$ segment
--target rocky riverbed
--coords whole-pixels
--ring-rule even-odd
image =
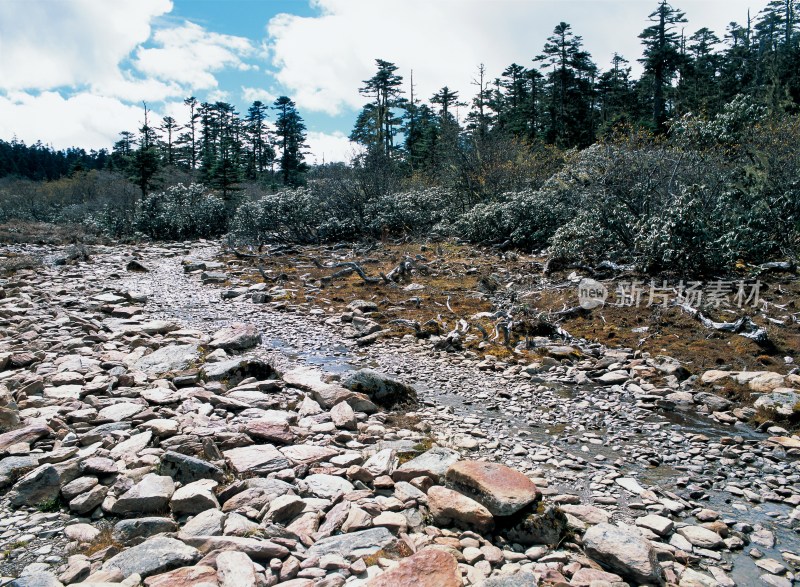
[[[114,584],[133,585],[284,585],[288,586],[393,585],[793,585],[800,566],[800,439],[777,425],[757,431],[745,424],[750,412],[713,393],[713,383],[729,377],[760,392],[780,410],[791,404],[800,379],[792,374],[716,371],[689,378],[676,360],[593,344],[549,342],[541,361],[499,360],[464,350],[444,337],[385,339],[371,317],[381,300],[360,300],[343,312],[325,298],[297,304],[264,283],[251,284],[233,267],[217,262],[218,248],[207,242],[145,247],[94,247],[90,259],[62,266],[52,250],[44,268],[17,271],[3,282],[0,390],[0,510],[0,575],[18,585]],[[36,248],[15,251],[43,255]]]

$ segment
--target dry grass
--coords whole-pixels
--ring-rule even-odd
[[[120,548],[120,549],[124,546],[114,540],[111,527],[106,527],[100,530],[100,534],[89,544],[83,549],[82,554],[87,556],[91,556],[95,554],[111,547]]]
[[[577,286],[566,279],[573,269],[567,269],[546,277],[541,272],[542,258],[448,243],[438,245],[410,244],[381,245],[361,256],[351,248],[305,247],[287,255],[267,257],[262,262],[238,259],[231,255],[223,257],[238,278],[250,283],[262,282],[257,263],[272,277],[283,276],[267,285],[279,285],[287,290],[290,304],[321,307],[341,313],[352,300],[363,299],[377,303],[380,311],[371,316],[397,337],[416,333],[412,328],[390,323],[396,319],[412,320],[422,325],[433,319],[441,325],[440,332],[445,335],[463,318],[473,326],[469,333],[478,336],[464,345],[482,356],[491,355],[503,361],[514,359],[529,361],[537,358],[534,353],[511,351],[527,335],[537,335],[535,317],[540,313],[555,312],[578,305]],[[790,316],[798,312],[796,300],[800,297],[800,281],[794,276],[762,277],[765,286],[760,299],[767,300],[769,316],[786,322],[782,325],[766,321],[759,314],[752,317],[756,323],[767,327],[772,346],[764,347],[742,336],[708,330],[678,307],[620,307],[609,305],[562,320],[559,324],[571,335],[615,347],[624,347],[673,357],[685,363],[692,374],[723,366],[738,370],[773,370],[786,373],[793,365],[785,364],[783,356],[800,359],[800,329]],[[510,344],[505,346],[497,341],[478,350],[482,337],[475,326],[480,323],[493,339],[494,327],[491,319],[473,319],[478,312],[493,312],[499,308],[492,301],[508,298],[511,291],[516,292],[515,304],[527,311],[530,320],[516,320],[520,328],[512,334]],[[416,272],[398,286],[366,283],[355,274],[329,282],[323,281],[339,269],[315,267],[314,258],[323,264],[358,261],[368,275],[374,277],[390,271],[406,256],[417,259],[428,270]],[[492,281],[498,287],[497,294],[480,295],[479,288]],[[403,290],[410,283],[421,284],[425,288],[416,292]],[[736,317],[720,313],[712,319],[731,322]],[[433,328],[427,328],[422,334],[436,333]],[[647,332],[633,331],[647,326]],[[731,279],[747,277],[744,273]],[[651,278],[639,276],[646,283]]]

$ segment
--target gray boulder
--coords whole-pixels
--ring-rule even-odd
[[[10,494],[10,504],[16,507],[25,506],[35,506],[58,498],[61,485],[58,469],[54,465],[46,464],[35,469],[21,478],[14,486]]]
[[[171,477],[151,473],[144,476],[140,482],[136,484],[129,490],[118,498],[111,508],[111,512],[118,515],[125,514],[138,514],[157,513],[166,510],[170,500],[175,490],[175,486]]]
[[[416,390],[411,386],[387,375],[370,369],[362,369],[348,374],[341,382],[342,386],[352,391],[365,394],[375,403],[384,407],[391,407],[398,404],[411,404],[417,401]]]
[[[209,346],[212,348],[221,348],[227,350],[245,350],[259,345],[261,341],[261,335],[256,327],[252,324],[236,323],[217,331],[213,336]]]
[[[349,560],[353,560],[370,555],[393,544],[395,539],[389,530],[383,526],[370,529],[333,536],[319,540],[308,550],[309,556],[315,556],[319,557],[330,554],[337,554]]]
[[[143,578],[159,573],[163,573],[172,569],[192,564],[200,558],[200,552],[195,548],[187,545],[176,539],[164,537],[154,537],[138,545],[119,553],[104,563],[102,569],[108,571],[118,570],[125,577],[135,574],[139,574]]]
[[[153,374],[157,374],[175,371],[182,371],[188,369],[193,363],[199,359],[198,345],[194,344],[186,345],[173,344],[158,349],[152,353],[143,357],[134,363],[133,367],[135,370],[142,371]]]
[[[658,562],[656,552],[651,543],[633,528],[623,528],[606,523],[602,523],[588,529],[583,537],[584,549],[587,555],[599,562],[605,567],[614,572],[641,585],[663,585],[664,581],[661,567]]]
[[[167,475],[179,483],[186,484],[203,479],[213,479],[219,482],[223,480],[224,473],[220,468],[204,460],[198,458],[172,451],[166,451],[162,457],[160,471],[163,475]]]

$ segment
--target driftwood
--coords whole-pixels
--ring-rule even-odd
[[[766,329],[758,326],[748,317],[742,316],[734,322],[714,322],[703,314],[699,310],[685,304],[679,304],[679,307],[699,321],[706,328],[740,335],[755,341],[760,344],[768,343],[768,337]]]
[[[766,273],[778,273],[782,272],[787,273],[797,273],[797,266],[794,261],[784,261],[782,262],[771,262],[762,264],[756,269],[755,274],[760,275]]]

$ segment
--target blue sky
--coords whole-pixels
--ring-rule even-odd
[[[280,94],[291,96],[308,125],[312,161],[347,160],[354,151],[346,138],[364,98],[357,93],[362,81],[372,74],[376,57],[397,63],[406,80],[413,69],[417,96],[428,97],[444,84],[457,90],[465,101],[475,91],[471,83],[481,62],[493,79],[512,61],[529,67],[557,22],[568,21],[602,69],[617,50],[635,67],[642,50],[637,35],[648,25],[647,18],[658,0],[0,0],[0,140],[16,137],[29,143],[39,140],[59,148],[75,145],[90,148],[110,147],[121,130],[134,130],[142,123],[142,100],[146,100],[155,118],[169,114],[181,122],[187,120],[182,98],[193,94],[201,100],[226,100],[244,112],[255,98],[269,103]],[[686,36],[705,25],[722,37],[729,21],[746,22],[748,8],[755,17],[767,0],[674,0],[673,4],[687,13]]]

